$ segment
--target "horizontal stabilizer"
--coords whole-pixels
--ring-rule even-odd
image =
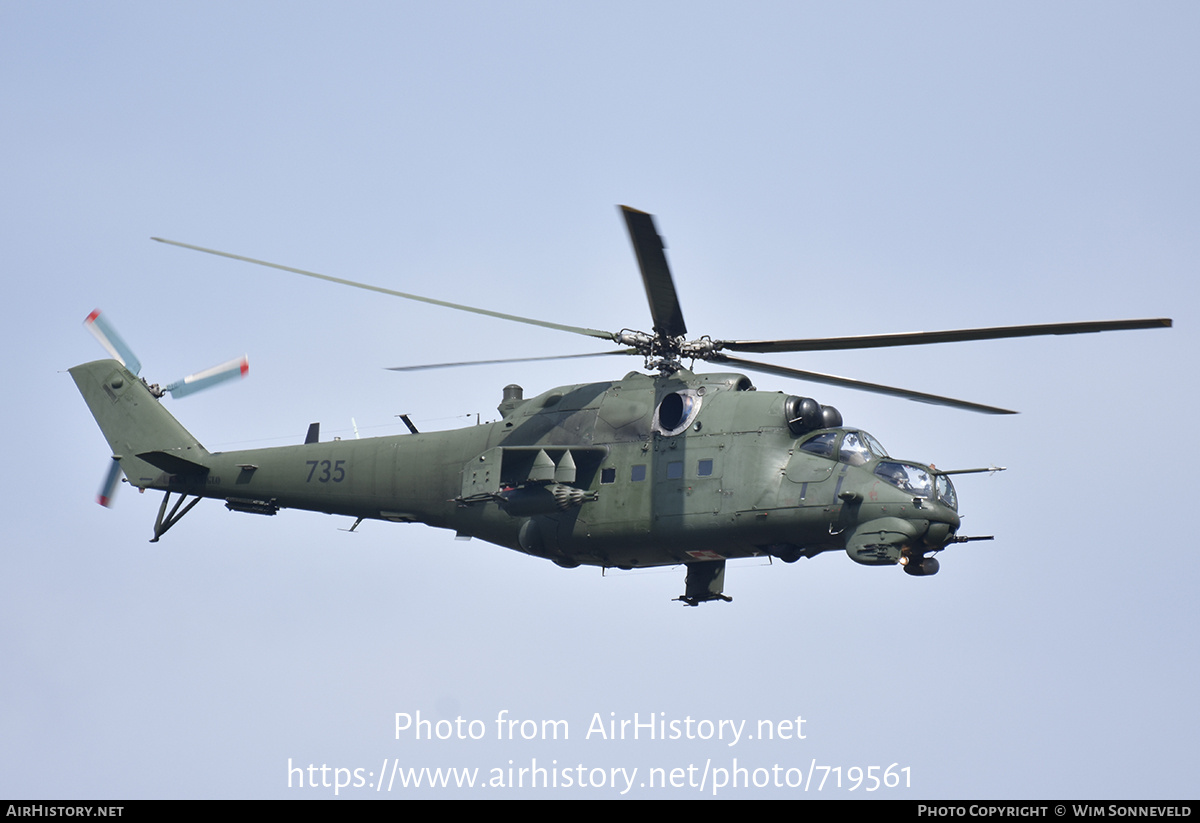
[[[165,472],[172,474],[203,474],[209,471],[208,467],[167,451],[150,451],[137,454],[138,458]]]

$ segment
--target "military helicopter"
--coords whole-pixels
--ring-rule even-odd
[[[939,470],[930,465],[894,458],[865,430],[845,427],[839,410],[804,396],[756,391],[750,379],[740,373],[694,373],[682,361],[701,361],[988,414],[1014,414],[998,407],[734,357],[725,352],[771,353],[852,349],[1170,327],[1170,318],[1102,321],[794,340],[689,340],[661,238],[651,214],[621,206],[649,301],[654,330],[609,332],[550,322],[442,301],[160,238],[160,242],[376,292],[608,341],[621,347],[608,352],[474,362],[497,363],[623,354],[643,357],[645,369],[614,381],[556,387],[527,400],[517,384],[504,387],[498,421],[450,431],[420,433],[406,416],[410,434],[366,439],[322,441],[315,422],[300,445],[210,453],[161,405],[163,395],[179,396],[247,373],[247,360],[238,359],[161,388],[138,377],[140,361],[98,310],[84,322],[114,358],[78,365],[69,370],[111,447],[113,462],[99,499],[108,506],[121,473],[134,487],[165,492],[152,530],[154,543],[203,498],[222,499],[230,511],[270,515],[288,507],[355,517],[351,531],[367,520],[425,524],[547,559],[567,569],[585,565],[624,569],[685,564],[685,593],[676,599],[688,605],[731,598],[723,593],[726,560],[766,556],[790,563],[839,549],[864,566],[901,565],[910,576],[931,576],[939,571],[938,553],[952,544],[992,537],[959,535],[958,501],[951,474],[995,469]],[[467,365],[444,363],[396,370]]]

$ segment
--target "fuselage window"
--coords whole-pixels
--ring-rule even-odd
[[[713,459],[701,459],[698,463],[698,468],[697,472],[698,476],[705,477],[713,475]]]
[[[673,461],[668,463],[667,468],[667,479],[682,479],[684,473],[683,468],[684,466],[683,461]]]
[[[601,475],[601,484],[611,484],[615,483],[616,475],[616,468],[603,468]]]
[[[644,481],[646,477],[646,465],[634,465],[631,469],[631,482],[637,482]]]

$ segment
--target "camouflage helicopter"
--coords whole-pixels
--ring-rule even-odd
[[[527,400],[517,384],[504,387],[498,421],[457,430],[422,433],[404,416],[410,434],[366,439],[322,441],[314,422],[301,445],[210,453],[161,404],[164,393],[179,396],[247,373],[244,357],[161,388],[138,377],[140,362],[101,313],[93,312],[84,322],[114,358],[78,365],[69,370],[110,446],[113,460],[99,500],[108,506],[121,473],[132,486],[165,492],[153,527],[154,543],[203,498],[221,499],[231,511],[268,515],[292,508],[356,517],[352,530],[365,519],[427,524],[550,560],[563,567],[635,568],[685,564],[685,605],[732,599],[723,593],[726,560],[765,556],[790,562],[839,549],[864,566],[901,565],[910,576],[936,575],[939,552],[952,544],[992,538],[961,535],[952,474],[993,469],[942,470],[918,462],[893,458],[867,431],[845,427],[839,410],[807,397],[759,391],[739,373],[693,373],[682,362],[696,360],[988,414],[1012,414],[1007,409],[733,357],[727,351],[767,353],[851,349],[1169,327],[1171,319],[1102,321],[794,340],[689,340],[660,236],[651,214],[621,206],[648,297],[654,332],[595,330],[533,319],[423,297],[168,240],[170,244],[372,291],[608,341],[622,347],[602,354],[641,355],[648,373],[632,372],[617,381],[557,387]],[[600,356],[584,354],[520,360]]]

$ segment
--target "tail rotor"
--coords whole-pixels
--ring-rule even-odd
[[[107,352],[120,362],[131,372],[135,375],[139,375],[141,366],[140,361],[103,315],[99,309],[95,309],[87,317],[84,322],[85,326]]]
[[[169,393],[174,398],[180,398],[247,375],[249,367],[247,356],[242,356],[217,366],[190,375],[160,388],[157,384],[146,384],[153,395],[160,398]],[[141,361],[100,310],[96,309],[85,318],[84,325],[106,351],[136,377],[140,374]],[[97,498],[98,504],[110,508],[121,476],[120,455],[113,455],[113,459]]]
[[[206,370],[191,375],[166,386],[163,391],[170,394],[174,398],[178,398],[207,389],[226,381],[246,376],[248,372],[248,359],[245,355]]]
[[[114,456],[104,482],[97,496],[97,503],[107,508],[111,507],[113,502],[117,486],[119,482],[121,473],[121,467],[116,457]]]

